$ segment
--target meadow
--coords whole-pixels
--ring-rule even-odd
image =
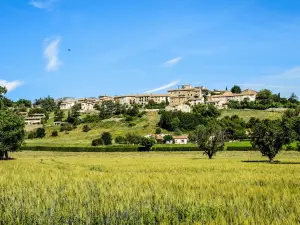
[[[0,161],[0,224],[180,224],[300,224],[300,153],[283,151],[276,157],[277,163],[270,164],[257,152],[220,152],[213,160],[209,160],[200,152],[177,152],[159,153],[155,152],[133,153],[75,153],[29,152],[11,153],[15,160],[5,161]]]

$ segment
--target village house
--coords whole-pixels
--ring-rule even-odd
[[[82,98],[77,100],[77,103],[81,105],[81,111],[85,112],[88,111],[94,111],[94,107],[98,102],[99,104],[99,100],[94,98]]]
[[[64,100],[66,101],[61,101],[59,107],[61,108],[59,109],[66,110],[70,110],[76,103],[76,101],[74,100]]]
[[[188,136],[186,135],[183,135],[179,136],[173,136],[174,144],[188,144]]]
[[[184,104],[191,102],[194,106],[197,102],[197,104],[204,103],[204,95],[207,95],[209,92],[209,90],[203,86],[197,87],[193,87],[190,85],[182,85],[180,88],[176,89],[168,90],[168,92],[170,95],[170,106],[172,106],[172,107]]]
[[[248,89],[247,89],[238,94],[233,93],[230,91],[226,91],[222,94],[218,95],[213,95],[208,97],[208,99],[207,103],[213,104],[217,107],[219,108],[223,108],[229,101],[238,101],[240,102],[244,100],[244,99],[248,99],[248,101],[255,101],[257,93],[256,91]]]
[[[165,103],[170,101],[170,99],[169,94],[138,94],[134,95],[127,95],[117,96],[115,97],[115,101],[118,102],[123,105],[129,105],[136,104],[143,105],[147,105],[151,99],[154,103],[155,103],[159,104],[165,102]]]
[[[113,101],[114,102],[115,101],[114,97],[108,96],[104,95],[106,96],[99,96],[99,104],[100,104],[105,101]]]

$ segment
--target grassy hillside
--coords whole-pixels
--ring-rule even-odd
[[[2,195],[1,202],[3,210],[0,210],[1,224],[299,224],[300,206],[300,187],[299,159],[300,153],[294,152],[282,152],[275,158],[281,162],[270,164],[263,161],[267,159],[257,152],[219,152],[213,160],[208,160],[201,152],[149,153],[68,153],[40,152],[18,152],[10,155],[17,159],[0,163],[0,179]]]
[[[261,110],[247,110],[229,109],[225,109],[227,110],[222,110],[222,114],[221,117],[237,115],[247,121],[252,117],[255,117],[261,119],[279,119],[282,117],[283,113],[284,112],[272,112]]]
[[[119,135],[124,135],[129,132],[138,134],[143,135],[154,133],[157,127],[156,126],[160,118],[157,112],[149,112],[141,118],[137,118],[130,123],[135,123],[136,125],[132,127],[129,127],[127,122],[118,121],[110,120],[105,120],[99,123],[95,124],[90,124],[92,130],[86,133],[82,131],[83,125],[79,125],[75,130],[68,132],[59,132],[59,137],[51,137],[51,133],[54,129],[59,131],[59,127],[52,126],[46,127],[47,134],[45,138],[42,139],[26,140],[26,145],[58,145],[62,146],[77,145],[87,146],[91,145],[91,141],[96,138],[98,138],[101,133],[105,131],[110,131],[114,138]],[[163,131],[164,133],[168,133],[167,131]]]
[[[141,118],[138,118],[133,121],[131,121],[137,125],[130,127],[128,126],[128,122],[123,122],[119,120],[106,120],[102,122],[95,124],[90,124],[92,130],[86,133],[81,131],[83,125],[79,125],[77,129],[69,132],[60,132],[58,137],[51,137],[52,130],[57,130],[59,131],[59,127],[53,126],[53,121],[48,121],[46,128],[47,132],[47,136],[42,139],[26,140],[26,145],[40,145],[63,146],[72,146],[70,145],[79,146],[90,146],[93,139],[98,138],[101,133],[105,131],[108,131],[112,133],[113,137],[120,135],[124,135],[129,132],[136,133],[142,135],[146,135],[155,132],[160,116],[157,112],[149,112]],[[247,121],[253,116],[262,119],[270,118],[271,119],[276,119],[281,117],[283,113],[277,112],[270,112],[254,110],[222,110],[222,117],[227,116],[237,115],[239,116]],[[170,132],[163,130],[163,133],[170,133]]]

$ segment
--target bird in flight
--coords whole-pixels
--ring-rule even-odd
[[[71,50],[72,49],[68,49],[69,53]]]

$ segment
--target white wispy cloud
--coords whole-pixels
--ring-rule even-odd
[[[59,58],[59,45],[61,41],[61,37],[57,37],[55,38],[46,39],[44,42],[45,43],[44,56],[46,58],[47,62],[46,68],[45,66],[46,71],[50,72],[58,70],[62,64],[62,62]]]
[[[174,58],[165,62],[164,65],[166,67],[171,67],[175,65],[180,62],[183,58],[184,57],[178,57]]]
[[[144,92],[146,93],[151,93],[166,89],[176,85],[181,81],[177,80],[176,81],[172,81],[172,82],[166,85],[164,85],[160,87]]]
[[[0,80],[0,86],[4,87],[2,86],[6,87],[6,88],[8,92],[12,91],[18,87],[24,84],[23,83],[23,82],[18,80],[12,81],[11,82],[4,80]]]
[[[29,2],[29,4],[36,8],[43,9],[51,9],[53,5],[53,3],[54,3],[58,0],[33,0]]]
[[[272,76],[269,77],[271,78],[288,79],[295,79],[300,78],[300,66],[296,66],[298,67],[294,67],[285,71],[280,74]]]

